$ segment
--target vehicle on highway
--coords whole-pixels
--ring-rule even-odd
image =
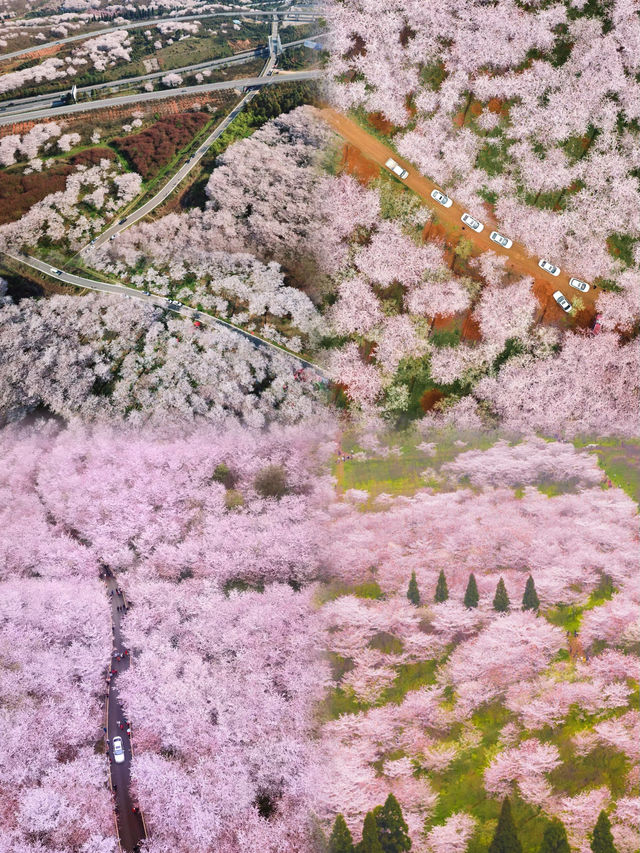
[[[580,291],[585,293],[589,291],[590,287],[587,283],[583,281],[573,277],[571,277],[569,281],[569,285],[574,288]]]
[[[117,234],[114,234],[110,236],[109,240],[112,241],[116,239]]]
[[[150,291],[148,290],[144,290],[143,293],[144,295],[149,296],[151,295]]]
[[[393,172],[397,176],[404,180],[408,177],[408,171],[402,168],[396,161],[390,158],[386,161],[385,166]]]
[[[560,268],[545,259],[541,259],[538,263],[538,266],[549,273],[554,276],[558,276],[560,273]]]
[[[596,335],[601,333],[602,329],[602,313],[597,313],[595,317],[594,322],[591,329],[592,334]]]
[[[126,222],[126,217],[124,217],[119,220],[118,224],[122,224]]]
[[[453,201],[449,197],[438,190],[434,189],[431,193],[431,197],[442,205],[446,208],[452,207]]]
[[[62,274],[62,270],[52,267],[50,269],[51,274],[53,274],[57,276],[61,276]]]
[[[513,244],[512,240],[502,235],[498,231],[493,231],[490,235],[490,239],[500,245],[504,248],[507,249],[511,248]]]
[[[484,225],[469,214],[469,213],[462,213],[461,220],[468,226],[478,233],[479,233],[484,229]]]
[[[90,242],[90,245],[92,245],[96,242],[97,238],[93,238]]]
[[[125,755],[122,738],[116,735],[113,740],[113,755],[115,763],[124,763],[125,759]]]
[[[564,311],[568,313],[572,310],[571,304],[560,291],[553,292],[553,298]]]

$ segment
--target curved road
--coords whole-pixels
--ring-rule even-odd
[[[440,187],[417,171],[415,167],[347,116],[331,108],[322,108],[320,112],[321,117],[346,141],[353,145],[366,157],[384,170],[386,160],[391,157],[410,173],[403,183],[420,196],[430,209],[437,214],[437,220],[445,225],[456,240],[463,236],[467,238],[482,252],[491,251],[508,258],[507,266],[521,275],[531,276],[543,289],[548,303],[543,307],[552,320],[569,317],[556,303],[551,294],[559,289],[571,303],[579,296],[588,311],[594,315],[598,290],[593,286],[586,294],[580,293],[568,285],[570,275],[562,270],[557,278],[538,267],[538,258],[532,256],[522,244],[515,241],[510,249],[505,249],[489,239],[493,226],[486,221],[484,230],[479,234],[469,228],[465,228],[460,218],[466,209],[454,200],[451,208],[445,208],[431,198],[431,191]]]
[[[111,609],[113,646],[110,666],[107,674],[106,733],[110,775],[110,782],[113,795],[116,820],[121,849],[130,853],[139,850],[139,844],[146,836],[146,829],[143,816],[137,804],[131,796],[131,786],[130,768],[133,751],[132,734],[130,723],[126,718],[119,698],[117,686],[120,674],[129,668],[130,660],[129,650],[124,645],[121,633],[121,618],[128,606],[124,594],[118,591],[116,580],[110,569],[103,569],[101,575],[106,587]],[[117,736],[122,738],[125,755],[125,762],[116,764],[113,755],[113,739]]]
[[[126,29],[144,28],[152,28],[159,23],[179,21],[197,21],[205,18],[228,17],[234,18],[253,17],[264,17],[269,21],[272,17],[274,12],[262,10],[252,10],[244,8],[239,8],[232,11],[205,13],[196,15],[168,16],[123,24],[119,26],[107,27],[41,44],[33,45],[31,47],[0,55],[0,62],[22,56],[37,51],[45,50],[55,46],[62,45],[95,37],[103,34]],[[283,11],[278,13],[284,22],[313,22],[322,16],[311,11],[303,13],[288,13]]]
[[[104,282],[69,273],[63,272],[59,275],[53,274],[51,265],[31,256],[14,255],[5,251],[6,256],[17,262],[29,266],[53,279],[79,288],[86,289],[138,299],[177,314],[192,321],[196,319],[204,325],[213,327],[219,326],[243,336],[255,346],[271,349],[296,361],[303,366],[324,377],[323,369],[314,363],[283,347],[245,330],[229,322],[206,313],[202,313],[186,305],[176,304],[169,306],[167,298],[152,293],[148,294],[129,286]]]

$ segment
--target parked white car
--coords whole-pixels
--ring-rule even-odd
[[[125,759],[125,755],[122,738],[118,736],[113,738],[113,755],[115,763],[124,763]]]
[[[539,267],[546,271],[552,275],[557,277],[560,273],[560,268],[555,265],[549,261],[542,259],[538,263]]]
[[[511,248],[513,244],[512,240],[502,235],[496,231],[492,231],[490,235],[490,239],[500,245],[504,248],[507,249]]]
[[[571,304],[560,291],[556,291],[553,295],[554,299],[563,310],[568,313],[572,310]]]
[[[55,268],[51,267],[50,270],[51,274],[53,274],[57,276],[61,276],[62,274],[62,270]]]
[[[449,197],[438,190],[434,189],[431,193],[431,197],[442,205],[446,208],[452,207],[453,201]]]
[[[590,286],[585,282],[576,278],[571,277],[569,281],[569,285],[574,288],[584,293],[589,292]]]
[[[402,179],[406,179],[408,175],[408,171],[402,168],[396,161],[390,158],[385,163],[386,167],[390,169],[394,174]]]
[[[484,225],[466,212],[462,214],[461,219],[465,224],[478,233],[484,230]]]

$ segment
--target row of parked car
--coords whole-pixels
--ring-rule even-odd
[[[464,212],[461,217],[462,222],[477,233],[481,233],[484,229],[484,224],[472,216],[468,212]],[[513,245],[513,240],[493,230],[489,235],[489,239],[508,251]],[[408,171],[402,167],[390,157],[384,165],[403,181],[408,177]],[[446,208],[450,208],[454,200],[435,188],[431,193],[431,198]],[[538,266],[554,277],[559,276],[561,271],[559,267],[546,259],[539,259]],[[553,294],[554,299],[565,312],[570,312],[573,306],[559,290]],[[572,276],[568,281],[571,287],[583,293],[588,292],[590,288],[589,284]]]

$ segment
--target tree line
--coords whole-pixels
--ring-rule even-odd
[[[336,815],[328,845],[328,853],[404,853],[411,850],[412,844],[400,804],[391,792],[383,805],[377,806],[365,816],[361,841],[356,844],[342,814]],[[510,800],[506,796],[503,801],[494,835],[487,853],[524,853],[512,815]],[[565,827],[558,818],[548,821],[538,853],[571,853]],[[599,814],[592,833],[590,845],[592,853],[617,853],[608,816],[604,810]]]
[[[533,578],[529,574],[525,587],[522,600],[522,609],[538,611],[540,604]],[[500,576],[493,600],[493,609],[498,612],[509,612],[511,604],[503,578]],[[478,607],[479,601],[479,593],[475,577],[472,572],[469,577],[464,597],[464,604],[469,610]],[[438,579],[434,596],[434,602],[441,603],[449,599],[449,593],[445,572],[441,570]],[[417,607],[421,605],[422,601],[416,578],[415,571],[412,571],[407,591],[407,597],[411,603]]]

